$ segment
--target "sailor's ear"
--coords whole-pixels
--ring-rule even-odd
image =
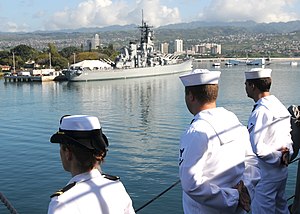
[[[71,160],[73,155],[71,148],[68,146],[62,144],[60,145],[61,147],[61,155],[62,155],[64,156],[66,160]]]
[[[255,85],[253,83],[249,82],[247,82],[248,86],[252,89],[256,88],[255,87]]]
[[[187,99],[190,101],[194,101],[195,99],[195,97],[191,91],[188,91],[186,94]]]
[[[68,147],[67,146],[66,152],[66,156],[67,160],[70,160],[68,161],[72,160],[73,156],[72,150]]]

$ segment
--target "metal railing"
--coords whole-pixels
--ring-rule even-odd
[[[294,195],[290,196],[287,200],[288,200],[288,202],[293,199],[293,202],[289,206],[289,210],[291,214],[296,214],[300,213],[300,180],[300,158],[297,158],[293,160],[288,164],[291,164],[297,162],[298,162],[297,176],[296,181],[295,187],[294,190]]]
[[[18,214],[16,210],[11,204],[5,196],[0,192],[0,199],[1,201],[6,207],[10,212],[12,214]]]
[[[295,187],[294,195],[291,196],[286,200],[289,201],[293,199],[294,199],[290,206],[289,204],[289,210],[291,214],[296,214],[300,213],[300,168],[300,158],[297,158],[293,160],[288,164],[292,164],[298,161],[297,177]],[[137,212],[141,210],[150,204],[164,194],[174,187],[179,183],[180,183],[180,180],[178,180],[169,187],[152,199],[139,208],[134,211]],[[5,196],[0,192],[0,199],[2,202],[10,212],[12,214],[18,214],[18,213]]]

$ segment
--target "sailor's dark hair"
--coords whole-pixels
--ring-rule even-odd
[[[190,92],[194,95],[199,102],[203,103],[207,103],[212,102],[216,100],[218,95],[218,84],[207,84],[203,85],[187,86],[186,85],[185,90],[186,95]]]
[[[269,92],[271,87],[272,81],[273,80],[269,77],[265,77],[267,78],[251,79],[246,80],[249,84],[253,84],[256,87],[262,92]]]

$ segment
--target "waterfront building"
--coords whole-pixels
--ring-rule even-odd
[[[11,70],[11,66],[7,65],[0,65],[0,71],[5,72],[7,72]]]
[[[195,52],[199,54],[206,54],[207,50],[206,52],[206,46],[204,45],[195,45]]]
[[[221,54],[221,45],[217,44],[212,44],[211,47],[211,54],[216,55],[217,54]]]
[[[194,45],[195,49],[195,53],[202,55],[210,54],[213,55],[221,54],[221,46],[220,44],[210,43],[201,43],[203,44]]]

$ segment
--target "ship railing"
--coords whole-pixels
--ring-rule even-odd
[[[289,165],[292,164],[298,163],[297,170],[297,175],[295,184],[294,189],[294,195],[290,196],[287,200],[288,200],[288,203],[290,203],[289,208],[290,213],[293,214],[300,213],[300,193],[299,195],[300,189],[300,158],[298,157],[290,162]],[[291,203],[289,202],[292,201]]]
[[[291,196],[286,200],[289,201],[293,199],[293,201],[289,206],[289,210],[291,214],[295,214],[300,213],[300,193],[299,195],[300,189],[300,158],[297,158],[293,160],[288,164],[293,164],[297,162],[298,162],[297,177],[295,187],[294,195]],[[134,211],[137,212],[141,210],[145,207],[152,203],[154,201],[180,183],[180,180],[178,180],[162,192],[152,199],[139,208]],[[1,201],[6,207],[10,212],[12,214],[17,214],[18,212],[16,210],[4,195],[0,192],[0,199]]]
[[[296,214],[300,213],[300,193],[299,195],[300,189],[300,158],[296,158],[289,163],[289,165],[298,162],[297,178],[294,190],[294,195],[290,196],[287,200],[288,202],[293,199],[294,199],[292,203],[289,206],[289,210],[291,214]],[[136,212],[136,213],[144,208],[153,202],[161,196],[170,190],[178,184],[180,183],[180,180],[178,180],[170,186],[152,199],[147,202],[143,205],[134,211]]]
[[[1,201],[6,207],[10,212],[12,214],[17,214],[18,212],[16,210],[4,195],[4,193],[3,195],[0,191],[0,199]]]

